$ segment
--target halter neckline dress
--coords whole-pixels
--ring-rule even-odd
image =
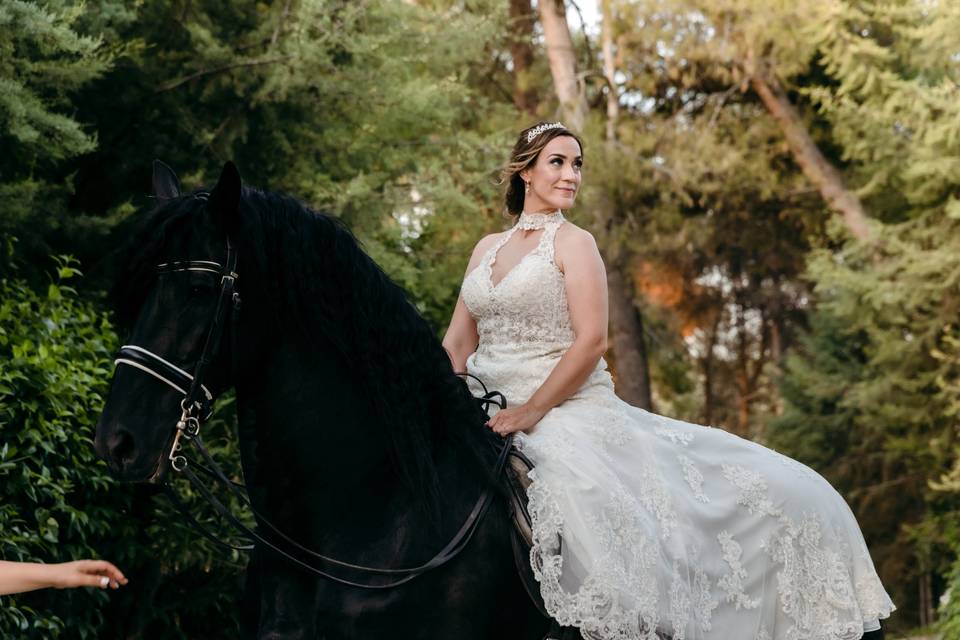
[[[529,505],[533,521],[533,546],[529,556],[549,613],[562,625],[578,627],[585,638],[597,640],[655,640],[664,636],[677,640],[855,640],[872,629],[895,608],[879,580],[855,518],[842,497],[816,472],[796,461],[722,430],[664,417],[627,404],[616,396],[605,361],[601,359],[580,388],[527,432],[516,433],[516,442],[537,466],[530,474]],[[524,214],[487,252],[462,283],[463,300],[477,324],[480,345],[467,361],[467,370],[506,396],[511,407],[521,405],[536,391],[574,341],[563,275],[554,261],[555,234],[565,221],[560,213]],[[492,266],[502,248],[519,229],[543,229],[537,246],[494,284]]]

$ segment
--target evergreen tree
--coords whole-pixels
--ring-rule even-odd
[[[174,166],[190,188],[210,180],[227,157],[236,161],[247,183],[287,192],[317,208],[343,217],[378,261],[420,300],[421,307],[437,324],[453,305],[449,294],[472,246],[464,245],[498,222],[495,190],[490,180],[515,124],[513,108],[483,92],[484,75],[474,63],[505,42],[506,7],[495,8],[492,2],[415,4],[380,1],[357,3],[329,0],[307,0],[266,6],[255,2],[201,2],[183,6],[148,1],[120,34],[125,41],[140,39],[144,44],[81,95],[81,114],[106,125],[99,131],[100,149],[77,162],[75,209],[85,214],[91,230],[112,225],[134,205],[146,205],[150,162],[156,156]],[[459,225],[465,232],[430,249],[432,258],[413,251],[426,225]],[[69,241],[97,257],[112,240],[91,233],[78,242],[76,233]],[[427,266],[431,279],[421,275],[420,266]],[[442,283],[431,280],[442,272]]]
[[[960,154],[960,108],[952,97],[956,94],[957,9],[943,4],[901,3],[843,3],[813,32],[823,75],[803,90],[818,105],[829,126],[830,138],[847,164],[847,174],[882,222],[873,244],[859,248],[835,237],[824,242],[814,255],[809,275],[816,284],[819,320],[812,324],[813,333],[783,379],[788,414],[770,426],[776,440],[792,453],[809,456],[828,475],[844,486],[878,554],[878,562],[901,607],[901,624],[930,624],[940,583],[957,551],[957,487],[943,473],[956,458],[956,371],[954,324],[960,298],[957,283],[958,264],[956,191],[960,183],[955,160]],[[842,340],[853,340],[854,350],[839,355],[835,347]],[[803,441],[828,443],[830,447],[815,454]]]
[[[7,238],[19,235],[24,247],[21,251],[37,262],[45,262],[48,251],[44,241],[45,232],[57,225],[64,214],[65,199],[69,194],[68,177],[60,171],[62,162],[92,151],[96,146],[96,135],[89,123],[77,118],[73,101],[78,91],[108,71],[116,52],[84,18],[84,7],[78,3],[58,1],[42,3],[12,0],[0,4],[0,146],[4,151],[0,160],[0,235]],[[116,11],[123,3],[104,1],[100,7]],[[0,275],[10,266],[0,263]]]

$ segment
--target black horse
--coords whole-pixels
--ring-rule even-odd
[[[129,331],[129,341],[190,372],[197,365],[217,303],[228,239],[238,258],[236,288],[242,299],[242,312],[228,322],[218,355],[205,370],[204,383],[215,396],[232,386],[236,389],[244,477],[255,508],[292,539],[329,557],[373,567],[414,567],[433,557],[457,532],[491,481],[496,455],[481,413],[433,333],[403,293],[361,249],[352,234],[334,218],[310,210],[288,196],[243,187],[235,165],[227,162],[213,191],[182,194],[174,173],[158,162],[153,173],[157,204],[130,239],[115,287],[118,319]],[[468,545],[453,560],[402,585],[377,591],[351,587],[318,576],[258,545],[248,567],[244,637],[293,639],[388,638],[542,638],[549,625],[525,593],[515,567],[510,539],[512,525],[501,493],[497,494]],[[139,367],[118,367],[96,434],[96,449],[118,478],[130,481],[163,481],[183,395]],[[197,264],[219,263],[208,269],[158,269],[158,265]],[[347,570],[305,558],[336,574]],[[352,580],[363,581],[364,574],[346,573]]]

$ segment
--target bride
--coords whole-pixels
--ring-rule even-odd
[[[577,627],[586,639],[619,639],[840,640],[881,637],[879,621],[895,609],[877,575],[855,518],[841,496],[817,473],[794,460],[721,430],[671,419],[629,405],[618,398],[602,357],[607,345],[607,292],[604,266],[592,235],[565,220],[562,210],[572,207],[580,186],[583,157],[581,140],[559,123],[541,123],[521,133],[505,173],[509,179],[505,205],[517,221],[511,229],[482,238],[473,252],[444,344],[457,371],[468,371],[503,393],[512,405],[494,414],[487,425],[499,434],[516,433],[516,442],[535,463],[529,494],[534,536],[530,557],[548,611],[561,625]]]

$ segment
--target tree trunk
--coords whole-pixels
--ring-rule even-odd
[[[602,14],[602,43],[603,71],[607,86],[607,108],[606,137],[608,144],[612,145],[616,139],[616,127],[619,116],[619,98],[617,94],[615,81],[616,63],[613,47],[613,18],[611,6],[611,0],[602,0],[601,6]]]
[[[642,319],[633,301],[633,288],[624,263],[616,258],[611,259],[610,251],[602,249],[607,269],[612,340],[618,375],[617,393],[624,400],[647,410],[653,410],[648,363],[644,340]],[[582,130],[588,106],[577,81],[576,58],[562,0],[540,0],[538,7],[554,84],[567,126],[576,131]],[[611,204],[603,204],[594,208],[594,228],[605,232],[614,216]],[[607,129],[612,136],[616,126]]]
[[[742,437],[749,438],[750,399],[751,392],[749,366],[750,361],[748,353],[746,329],[744,317],[744,307],[738,302],[735,307],[734,316],[734,325],[736,329],[737,353],[734,376],[734,381],[737,392],[737,423],[735,432]]]
[[[928,571],[923,573],[920,579],[920,601],[919,605],[920,621],[921,626],[927,627],[933,625],[935,621],[935,609],[933,599],[931,573]]]
[[[510,0],[509,9],[510,51],[513,64],[513,101],[518,110],[525,112],[531,116],[535,116],[538,102],[537,92],[531,76],[531,69],[534,60],[533,39],[533,30],[536,18],[530,0]]]
[[[780,127],[797,163],[810,181],[819,191],[824,199],[831,208],[840,213],[847,227],[854,237],[862,241],[870,240],[872,235],[867,224],[867,215],[858,197],[846,188],[839,172],[821,152],[811,137],[800,116],[775,78],[757,72],[750,76],[751,85]]]
[[[628,403],[653,411],[653,405],[648,356],[646,350],[642,316],[634,302],[633,296],[634,290],[625,274],[629,272],[622,260],[615,259],[609,263],[608,286],[613,349],[617,357],[618,377],[618,395]],[[613,50],[613,20],[610,0],[602,0],[602,43],[604,76],[608,86],[607,99],[606,142],[609,152],[613,153],[616,140],[616,128],[619,116],[619,100],[615,88],[615,58]],[[596,217],[602,228],[609,228],[608,215],[614,219],[618,217],[611,204],[609,212],[598,209]]]
[[[617,381],[616,391],[621,398],[630,404],[649,410],[653,410],[653,405],[642,317],[632,299],[630,283],[625,281],[623,269],[616,264],[611,264],[607,274],[609,297],[610,322],[612,331],[612,347],[616,357]]]
[[[782,366],[784,357],[783,332],[784,321],[782,317],[778,316],[771,321],[770,356],[771,360],[777,364],[777,366]]]
[[[546,50],[556,93],[567,125],[571,129],[578,132],[583,130],[587,108],[585,97],[581,92],[576,75],[576,61],[575,52],[566,17],[563,0],[539,0],[538,5],[539,14],[544,33]]]
[[[712,426],[714,421],[713,371],[713,361],[712,357],[708,356],[701,361],[701,367],[704,383],[704,389],[703,424]]]
[[[708,336],[702,360],[702,368],[704,379],[704,420],[703,424],[710,426],[714,426],[714,398],[713,387],[714,349],[716,342],[720,324],[722,317],[722,311],[718,311],[711,325],[710,332]]]

